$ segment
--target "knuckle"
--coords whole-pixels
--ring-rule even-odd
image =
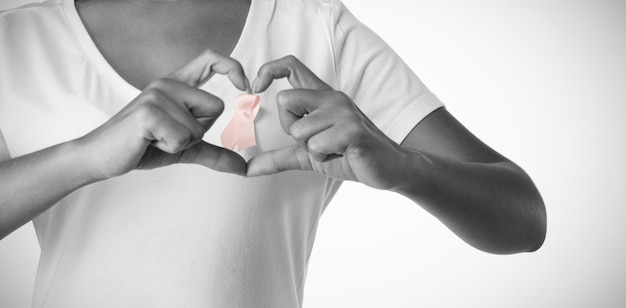
[[[269,64],[266,63],[260,67],[258,71],[257,76],[265,76],[269,74],[270,74],[270,68]]]
[[[218,98],[214,98],[216,99],[212,99],[209,104],[209,112],[212,114],[217,115],[221,115],[225,108],[225,105],[222,99]]]
[[[323,162],[326,159],[327,155],[319,153],[311,153],[312,158],[317,161],[319,162]]]
[[[328,94],[332,100],[332,101],[337,102],[343,104],[351,104],[351,99],[344,93],[340,91],[336,91],[332,90],[334,91],[329,91]]]
[[[175,140],[170,142],[169,142],[168,146],[170,155],[171,154],[174,154],[179,152],[183,150],[183,143],[177,140]]]
[[[159,78],[155,80],[154,80],[147,85],[146,89],[162,89],[166,87],[170,84],[170,80],[166,78]]]
[[[208,48],[204,50],[203,50],[201,54],[202,57],[213,58],[215,55],[216,54],[212,49]]]
[[[189,140],[198,140],[202,139],[205,133],[205,131],[201,125],[199,124],[197,125],[195,125],[191,132],[191,139]]]
[[[289,129],[289,133],[296,141],[301,142],[305,142],[304,128],[303,127],[299,122],[296,122],[291,125]]]
[[[241,63],[235,59],[231,58],[227,58],[232,62],[233,69],[238,73],[244,74],[244,69]]]
[[[144,90],[141,95],[143,103],[144,102],[155,102],[160,101],[163,97],[163,95],[161,91],[155,88],[147,88],[149,89]]]
[[[170,146],[171,150],[174,152],[179,152],[181,151],[189,144],[193,137],[191,132],[187,130],[184,130],[186,131],[180,133],[175,139],[171,141]]]
[[[309,151],[315,154],[323,154],[323,143],[318,139],[311,139],[307,142],[307,146],[309,150]]]
[[[227,67],[228,73],[228,75],[232,77],[233,76],[244,75],[244,71],[243,67],[237,60],[230,58],[226,58],[222,61],[224,61]]]
[[[154,108],[148,105],[144,104],[136,108],[134,112],[134,115],[136,119],[139,123],[149,124],[153,124],[155,121],[156,113]]]
[[[239,61],[233,58],[228,55],[225,55],[214,51],[210,51],[212,52],[211,56],[212,56],[214,62],[219,62],[226,63],[229,67],[233,68],[237,68],[242,67]]]
[[[328,92],[337,99],[340,100],[346,100],[348,98],[346,94],[340,91],[337,91],[333,90]]]
[[[289,65],[296,65],[300,64],[300,61],[293,55],[288,55],[283,58],[283,60]]]
[[[277,105],[281,108],[286,108],[288,104],[289,98],[289,92],[285,91],[282,91],[278,93],[276,97],[276,101]]]

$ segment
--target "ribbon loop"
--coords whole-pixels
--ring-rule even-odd
[[[256,145],[256,140],[254,126],[254,120],[258,112],[260,105],[260,96],[249,94],[242,94],[236,99],[235,106],[235,112],[232,118],[222,133],[221,138],[222,146],[229,149],[234,150],[235,146],[239,152],[249,147]]]

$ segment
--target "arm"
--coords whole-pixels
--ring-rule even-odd
[[[24,156],[0,162],[0,240],[7,235],[43,212],[53,204],[71,192],[96,180],[88,172],[78,146],[73,142],[67,142]]]
[[[277,97],[280,121],[285,132],[294,138],[296,145],[259,154],[248,162],[248,175],[252,176],[279,172],[292,169],[310,170],[339,179],[357,181],[375,188],[393,190],[408,197],[428,210],[464,240],[479,249],[494,253],[510,253],[537,250],[543,241],[546,227],[544,205],[532,182],[523,170],[482,143],[453,118],[445,109],[440,108],[418,124],[401,145],[396,144],[381,132],[358,108],[347,95],[333,90],[292,56],[267,63],[261,68],[253,86],[254,92],[264,91],[274,79],[286,77],[295,89],[280,92]]]
[[[202,137],[223,110],[223,103],[219,98],[196,88],[216,73],[227,74],[236,87],[243,91],[250,88],[239,62],[208,50],[170,76],[156,80],[122,110],[101,126],[83,137],[27,155],[13,159],[7,159],[4,143],[0,141],[0,239],[46,210],[63,197],[82,186],[126,173],[134,169],[150,169],[177,163],[195,163],[220,171],[244,174],[246,169],[245,161],[234,152],[203,142]]]
[[[435,216],[467,243],[481,250],[494,253],[510,253],[536,250],[542,245],[546,230],[546,214],[542,198],[529,177],[522,169],[484,144],[459,123],[446,109],[440,108],[432,113],[418,124],[402,143],[404,159],[396,161],[408,167],[400,182],[392,190],[402,194],[419,204]]]

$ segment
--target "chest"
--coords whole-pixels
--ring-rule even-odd
[[[176,70],[206,49],[210,49],[227,55],[231,53],[238,41],[245,23],[250,5],[249,0],[237,0],[233,1],[196,1],[184,2],[178,5],[146,7],[119,1],[77,2],[77,9],[92,39],[106,60],[121,77],[138,89],[143,89],[150,81],[168,74]]]

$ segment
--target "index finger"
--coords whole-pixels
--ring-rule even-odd
[[[228,56],[223,55],[208,48],[198,56],[167,77],[197,88],[206,82],[216,73],[227,76],[235,86],[240,90],[250,92],[250,87],[249,82],[240,63],[236,60]]]
[[[258,93],[265,91],[270,85],[274,79],[287,78],[290,84],[295,88],[303,88],[319,90],[329,90],[333,89],[318,77],[306,66],[294,56],[287,56],[280,59],[268,62],[259,69],[257,77],[253,82],[253,92]]]

